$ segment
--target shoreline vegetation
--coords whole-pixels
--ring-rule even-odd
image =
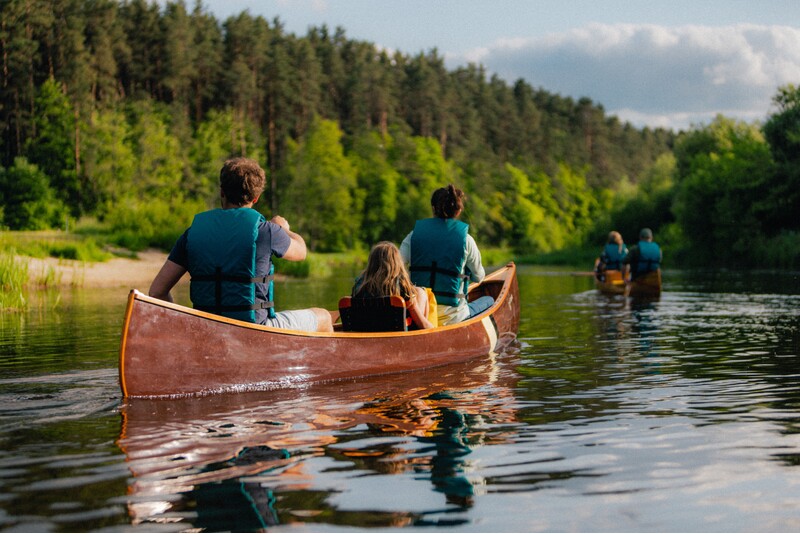
[[[0,311],[20,311],[28,308],[27,292],[40,290],[57,291],[73,288],[92,289],[96,288],[147,289],[168,256],[168,251],[155,248],[133,250],[116,247],[105,241],[102,235],[85,235],[80,232],[69,232],[58,230],[42,231],[0,231]],[[302,278],[310,277],[323,278],[341,268],[351,268],[354,272],[366,265],[367,251],[361,249],[338,253],[310,253],[304,262],[286,262],[276,259],[277,277]],[[484,264],[489,265],[501,265],[515,258],[509,250],[488,248],[484,253]],[[181,283],[188,283],[186,277]]]
[[[521,79],[509,84],[475,63],[449,70],[436,49],[411,55],[348,38],[343,28],[311,27],[304,36],[287,32],[279,19],[271,21],[244,12],[220,21],[199,4],[190,11],[183,1],[163,3],[77,0],[74,4],[43,2],[4,2],[2,19],[13,21],[1,43],[9,86],[0,95],[0,228],[18,231],[63,230],[64,239],[47,242],[45,251],[16,250],[18,254],[94,263],[114,260],[122,250],[169,249],[197,213],[219,205],[219,169],[228,157],[245,156],[260,162],[269,176],[259,211],[285,216],[313,252],[352,255],[384,240],[398,243],[419,219],[430,216],[430,193],[449,182],[464,190],[468,200],[461,218],[484,252],[488,245],[510,251],[519,263],[561,264],[575,261],[591,248],[590,262],[611,230],[620,232],[630,246],[643,226],[651,229],[672,267],[800,269],[800,86],[778,86],[763,121],[749,123],[717,115],[711,122],[680,131],[636,127],[607,113],[602,103],[558,95]],[[318,268],[310,263],[282,270],[303,277]]]
[[[86,234],[80,231],[47,230],[43,231],[0,231],[0,312],[24,311],[28,306],[27,294],[31,291],[59,291],[74,288],[94,289],[103,288],[138,289],[145,292],[168,256],[168,251],[157,248],[134,250],[117,247],[101,233]],[[512,260],[519,265],[532,265],[569,267],[588,272],[598,253],[595,247],[582,246],[546,253],[522,255],[514,253],[510,248],[482,247],[483,264],[487,266],[500,266]],[[356,272],[365,266],[368,252],[362,248],[345,252],[333,253],[311,252],[304,262],[286,262],[276,258],[277,278],[324,278],[343,268]],[[188,276],[179,283],[188,283]]]

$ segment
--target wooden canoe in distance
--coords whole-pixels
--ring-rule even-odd
[[[640,276],[635,279],[628,282],[628,290],[627,295],[635,297],[655,297],[660,296],[662,284],[661,271],[659,269]]]
[[[602,293],[609,294],[624,294],[626,290],[626,285],[621,271],[617,270],[607,270],[600,273],[595,273],[594,279],[596,288]]]
[[[175,397],[271,389],[366,376],[409,371],[460,362],[501,350],[516,338],[520,308],[516,266],[510,263],[470,287],[470,300],[485,295],[494,296],[495,304],[479,315],[457,324],[410,332],[362,333],[351,332],[315,333],[278,329],[230,319],[149,297],[135,290],[130,292],[122,333],[119,370],[122,393],[124,397]]]

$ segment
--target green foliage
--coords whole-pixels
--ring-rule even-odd
[[[268,172],[267,200],[271,211],[281,210],[314,250],[366,249],[380,239],[400,241],[420,218],[430,217],[430,196],[436,188],[455,182],[469,196],[463,218],[482,247],[489,244],[527,254],[552,253],[590,243],[593,250],[614,227],[632,242],[642,225],[653,228],[662,244],[669,242],[671,256],[715,263],[792,263],[789,247],[800,227],[800,91],[793,84],[778,89],[774,101],[777,111],[766,120],[762,138],[757,127],[723,119],[680,135],[661,129],[638,129],[611,116],[591,100],[562,97],[519,80],[510,86],[477,64],[448,71],[439,53],[389,54],[371,44],[348,39],[342,29],[312,28],[304,38],[286,33],[280,21],[240,13],[220,23],[198,3],[190,11],[182,1],[161,6],[138,0],[132,2],[76,0],[68,2],[11,2],[3,6],[5,87],[0,94],[1,145],[0,220],[10,228],[58,228],[74,217],[91,216],[112,229],[115,242],[139,248],[151,245],[166,247],[191,221],[191,214],[218,203],[218,173],[224,160],[237,154],[257,159]]]
[[[0,248],[13,250],[19,255],[36,258],[52,257],[89,262],[105,261],[113,257],[111,253],[105,250],[95,237],[86,236],[58,231],[39,231],[27,232],[3,232],[0,236]]]
[[[548,252],[562,245],[564,238],[552,217],[540,203],[534,202],[534,198],[541,198],[542,194],[541,187],[548,187],[549,183],[536,182],[536,190],[528,176],[521,170],[510,164],[505,164],[509,182],[504,202],[508,220],[511,224],[511,244],[517,251],[536,252]],[[547,198],[553,199],[548,193]],[[551,210],[556,206],[550,205]]]
[[[762,259],[761,263],[775,268],[796,269],[800,268],[800,232],[792,231],[785,231],[773,237],[759,239],[752,247],[753,253],[758,257]]]
[[[15,250],[11,249],[6,252],[0,254],[0,311],[19,311],[25,309],[27,303],[23,290],[28,280],[28,264],[25,262],[16,258],[14,254]]]
[[[232,111],[212,110],[204,121],[197,126],[190,150],[190,160],[192,164],[192,179],[186,185],[186,194],[192,197],[207,200],[209,204],[217,203],[219,196],[219,174],[223,164],[228,159],[242,152],[238,149],[236,132],[248,131],[252,129],[236,124]],[[255,153],[256,158],[261,154]],[[246,144],[250,145],[255,144],[251,142]]]
[[[63,202],[56,198],[55,192],[50,186],[47,176],[35,165],[30,163],[24,157],[17,157],[10,169],[0,169],[0,191],[4,200],[2,225],[13,230],[33,230],[57,227],[66,223],[69,218],[69,213]]]
[[[400,240],[413,228],[415,221],[432,216],[430,198],[435,189],[456,182],[457,169],[453,163],[445,159],[439,142],[432,138],[412,136],[396,131],[394,137],[394,142],[390,148],[390,161],[401,177],[398,183],[398,199],[395,240]]]
[[[148,247],[155,247],[167,250],[171,249],[177,239],[190,225],[194,214],[205,210],[205,204],[200,201],[188,201],[176,199],[152,198],[144,201],[131,199],[110,206],[105,219],[110,231],[110,241],[120,246],[133,250],[141,250]]]
[[[513,252],[507,248],[491,247],[482,247],[480,251],[481,255],[482,264],[486,267],[487,271],[492,268],[502,266],[513,260],[514,258]]]
[[[356,171],[359,191],[364,198],[360,239],[365,243],[375,243],[382,240],[390,239],[396,235],[395,222],[397,215],[398,193],[398,183],[401,179],[400,175],[388,162],[387,146],[393,142],[390,136],[381,137],[377,132],[365,132],[355,137],[352,148],[348,156]]]
[[[323,278],[331,276],[336,271],[348,270],[352,272],[358,272],[366,266],[367,252],[363,250],[352,250],[347,252],[327,253],[310,252],[303,262],[291,262],[280,258],[272,257],[275,264],[275,271],[278,276],[287,276],[303,278]]]
[[[800,86],[789,85],[779,89],[774,101],[779,110],[770,117],[763,128],[765,137],[769,144],[776,167],[773,175],[766,182],[764,198],[755,206],[755,210],[764,223],[764,230],[770,237],[787,230],[795,231],[800,230],[800,169]]]
[[[194,164],[194,172],[197,177],[197,182],[193,188],[200,193],[199,197],[218,187],[219,169],[232,153],[231,146],[231,133],[233,129],[233,117],[231,112],[213,110],[204,121],[199,124],[196,129],[190,153],[191,159]]]
[[[136,155],[130,143],[131,129],[124,113],[120,111],[98,111],[93,114],[84,145],[84,156],[85,176],[84,201],[90,211],[102,216],[107,207],[120,201],[132,185],[137,166]]]
[[[743,259],[749,263],[752,252],[751,246],[761,233],[760,223],[753,209],[753,200],[759,197],[772,166],[769,148],[757,127],[719,117],[706,128],[688,133],[678,143],[676,150],[679,173],[674,208],[676,219],[696,258],[704,263],[728,263],[735,259]]]
[[[571,246],[559,250],[521,255],[516,257],[516,261],[521,264],[551,265],[556,266],[569,266],[578,269],[584,269],[588,266],[591,266],[598,254],[597,249],[584,246]]]
[[[50,187],[54,190],[57,198],[72,208],[73,214],[77,214],[79,209],[80,189],[76,168],[74,136],[75,132],[75,121],[73,109],[67,97],[54,79],[50,78],[40,87],[35,101],[36,111],[34,122],[36,129],[36,137],[28,139],[25,152],[28,160],[39,168],[48,178]]]
[[[181,196],[184,170],[184,158],[181,152],[181,143],[169,130],[169,120],[164,111],[159,109],[149,101],[140,101],[132,104],[129,109],[129,121],[131,129],[129,138],[135,163],[129,191],[141,198]]]
[[[287,213],[287,217],[310,246],[319,251],[341,251],[354,246],[360,225],[361,198],[357,189],[356,172],[349,160],[345,157],[340,141],[342,133],[335,122],[324,120],[314,122],[301,143],[290,142],[290,152],[286,169],[287,183],[281,207]]]
[[[281,275],[290,276],[300,278],[307,278],[311,275],[312,265],[311,258],[309,257],[305,260],[300,262],[294,261],[288,261],[281,258],[273,257],[273,262],[275,266],[275,273]]]

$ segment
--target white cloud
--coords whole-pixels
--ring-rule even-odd
[[[638,125],[664,126],[678,129],[709,122],[718,113],[742,120],[751,121],[764,119],[771,110],[771,100],[780,85],[800,83],[800,28],[781,26],[735,25],[723,27],[688,26],[675,27],[623,24],[592,24],[568,32],[536,38],[502,39],[487,47],[472,50],[457,58],[448,55],[450,62],[478,62],[510,82],[522,77],[535,87],[575,98],[588,97],[605,108],[607,112]]]

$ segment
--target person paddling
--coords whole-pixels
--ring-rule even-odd
[[[273,255],[289,261],[301,261],[306,258],[307,250],[305,242],[299,234],[292,232],[286,219],[277,214],[269,221],[252,207],[259,199],[265,185],[265,172],[255,160],[241,157],[225,161],[220,173],[220,193],[222,208],[196,214],[191,226],[180,236],[149,289],[149,296],[172,302],[171,290],[186,272],[190,272],[190,297],[195,308],[239,320],[285,329],[326,332],[333,331],[330,312],[320,308],[275,312],[273,301]]]
[[[643,228],[639,234],[639,242],[633,246],[622,261],[626,267],[626,271],[630,271],[632,281],[647,273],[659,270],[662,260],[662,252],[658,244],[653,241],[653,232],[648,228]]]
[[[489,308],[495,302],[491,296],[483,296],[470,303],[466,297],[469,281],[480,282],[486,277],[480,252],[473,238],[468,232],[468,225],[458,220],[464,208],[465,193],[452,185],[435,190],[430,201],[434,217],[417,221],[414,228],[401,243],[400,252],[405,262],[409,263],[411,281],[419,287],[431,287],[437,300],[438,322],[439,326],[457,323],[476,315]]]
[[[596,276],[602,281],[605,277],[605,271],[609,270],[622,271],[623,267],[622,261],[629,251],[625,245],[622,237],[620,233],[616,231],[611,231],[608,236],[607,242],[602,251],[599,257],[595,262],[595,268]]]

